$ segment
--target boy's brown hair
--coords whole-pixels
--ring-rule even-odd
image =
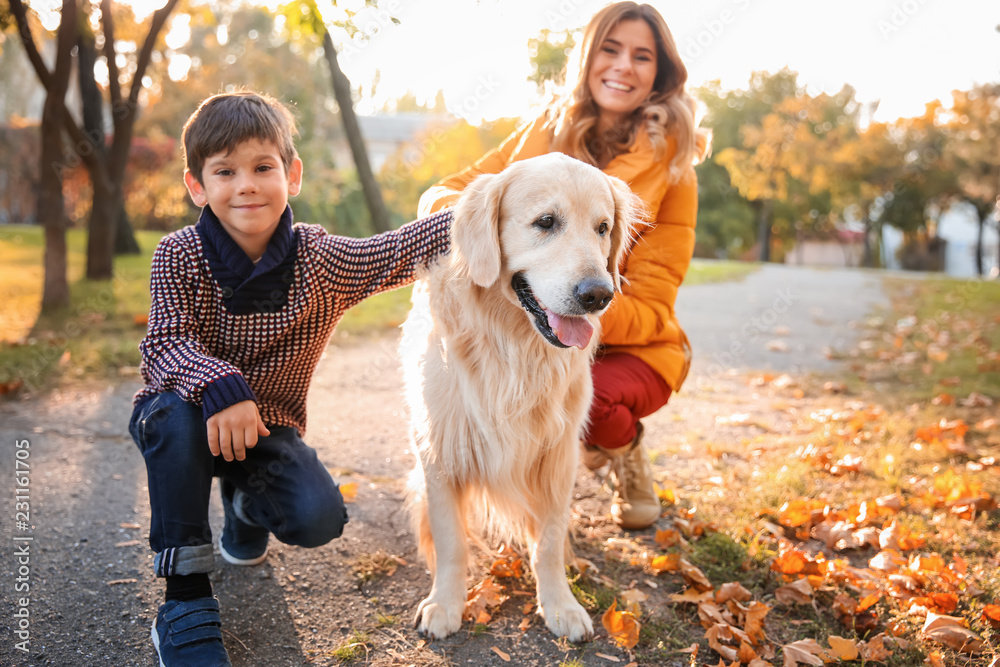
[[[221,152],[229,153],[240,143],[254,139],[271,142],[278,148],[286,173],[297,155],[292,138],[296,131],[294,118],[285,106],[269,95],[250,91],[239,91],[212,96],[205,99],[184,125],[182,134],[185,168],[202,184],[202,171],[207,158]]]

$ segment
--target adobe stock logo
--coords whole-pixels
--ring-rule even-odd
[[[735,23],[739,13],[749,8],[752,0],[732,0],[733,8],[724,8],[715,18],[702,21],[702,29],[688,39],[684,46],[683,54],[686,62],[694,61],[706,52],[726,31],[728,27]]]
[[[905,0],[901,3],[893,3],[891,11],[887,19],[880,19],[877,24],[883,39],[887,41],[913,18],[924,5],[928,4],[929,0]]]

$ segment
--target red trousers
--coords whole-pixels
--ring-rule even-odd
[[[655,412],[667,403],[671,394],[671,389],[664,379],[642,360],[626,353],[613,353],[597,357],[592,367],[594,397],[589,416],[589,424],[584,441],[609,450],[630,444],[635,437],[637,421]]]

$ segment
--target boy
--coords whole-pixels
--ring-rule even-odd
[[[215,567],[208,513],[212,476],[219,477],[225,516],[219,549],[224,560],[237,565],[255,565],[265,560],[270,533],[284,543],[317,548],[340,535],[348,518],[338,486],[301,437],[306,421],[306,393],[316,365],[338,320],[348,308],[370,295],[410,283],[416,267],[447,251],[450,213],[439,214],[365,240],[333,236],[317,225],[293,224],[288,199],[300,191],[303,166],[293,146],[294,121],[287,109],[271,97],[247,92],[210,96],[184,126],[185,184],[195,204],[203,207],[199,222],[164,237],[154,253],[151,271],[151,307],[147,334],[140,346],[145,387],[137,393],[129,429],[146,462],[152,516],[150,538],[156,575],[166,579],[165,599],[153,624],[152,639],[162,665],[230,665],[222,640],[219,609],[207,574]]]

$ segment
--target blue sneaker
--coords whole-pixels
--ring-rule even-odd
[[[242,511],[247,499],[246,495],[227,480],[222,479],[220,486],[225,516],[223,532],[219,542],[220,553],[225,560],[233,565],[248,566],[260,564],[266,559],[269,536],[268,530],[250,521]]]
[[[152,627],[151,637],[159,659],[159,667],[232,667],[222,640],[221,625],[218,600],[212,596],[189,601],[168,601],[160,607]]]

